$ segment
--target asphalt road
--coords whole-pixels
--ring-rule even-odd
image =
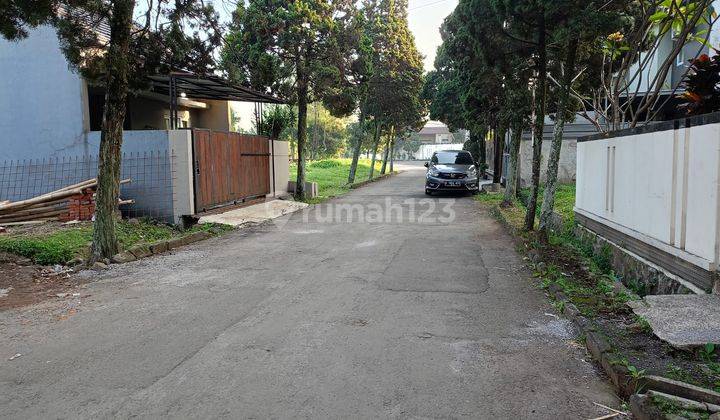
[[[405,166],[402,174],[354,191],[325,205],[258,227],[233,232],[167,255],[117,266],[90,282],[77,298],[55,299],[24,309],[0,312],[0,417],[5,418],[319,418],[591,418],[609,413],[592,403],[618,406],[609,385],[600,377],[575,339],[569,323],[557,316],[531,278],[507,233],[469,197],[424,197],[421,165]]]

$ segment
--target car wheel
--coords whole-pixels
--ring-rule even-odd
[[[429,196],[433,195],[432,194],[432,193],[429,189],[425,189],[425,194]]]

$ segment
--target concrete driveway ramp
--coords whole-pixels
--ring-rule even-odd
[[[305,203],[285,200],[274,200],[256,204],[250,206],[232,210],[222,213],[204,216],[199,219],[199,223],[216,223],[234,226],[239,226],[250,223],[260,223],[286,215],[303,209],[309,206]]]
[[[688,349],[704,345],[708,343],[720,344],[720,295],[696,295],[654,295],[646,296],[643,301],[636,301],[628,303],[636,314],[645,318],[652,328],[655,335],[662,340],[667,342],[674,347]]]

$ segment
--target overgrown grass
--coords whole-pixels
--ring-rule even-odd
[[[576,188],[575,184],[559,184],[557,187],[555,196],[554,211],[562,216],[564,224],[571,227],[574,223],[574,213],[573,209],[575,201]],[[540,215],[544,192],[544,188],[541,186],[538,193],[538,204],[536,210],[537,217]],[[523,203],[527,202],[530,192],[529,188],[521,189],[519,194]]]
[[[318,185],[318,197],[307,201],[311,203],[316,203],[324,201],[330,198],[344,194],[351,188],[347,183],[351,161],[351,159],[324,159],[322,160],[308,162],[306,168],[306,182],[316,182]],[[367,159],[359,159],[355,180],[357,182],[363,181],[368,179],[370,171],[370,165],[371,161]],[[290,180],[295,180],[297,173],[297,166],[293,162],[290,167]],[[376,162],[375,169],[375,176],[379,175],[382,164],[381,162]]]
[[[0,236],[0,251],[12,253],[32,259],[35,263],[44,265],[63,264],[78,256],[83,257],[87,256],[92,238],[92,224],[88,223],[77,227],[59,229],[51,233],[35,234],[12,234]],[[136,223],[122,221],[118,224],[117,231],[120,246],[124,250],[140,243],[152,243],[200,230],[211,230],[215,232],[222,232],[230,228],[222,225],[206,224],[195,226],[189,230],[184,231],[172,226],[153,223],[149,220],[140,220]]]

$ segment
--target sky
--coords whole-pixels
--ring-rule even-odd
[[[432,70],[437,47],[441,44],[442,41],[440,36],[439,29],[445,17],[453,11],[459,0],[409,0],[408,15],[408,21],[410,29],[414,35],[418,49],[425,57],[424,66],[426,71]],[[224,1],[216,1],[216,7],[220,12],[222,20],[229,21],[231,12],[234,8],[234,1],[222,0]]]
[[[418,49],[425,57],[424,66],[426,71],[432,70],[437,47],[442,43],[439,31],[441,25],[446,16],[452,12],[458,3],[458,0],[409,0],[408,15],[409,28],[413,32]]]

